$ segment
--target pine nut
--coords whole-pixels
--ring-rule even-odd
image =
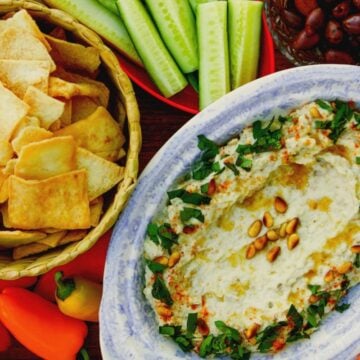
[[[335,274],[333,270],[331,268],[325,275],[324,279],[326,283],[327,282],[328,283],[334,280],[335,276]]]
[[[262,223],[261,220],[255,220],[250,226],[248,230],[248,234],[250,237],[254,237],[258,236],[260,232],[262,227]]]
[[[289,235],[294,234],[296,230],[299,223],[299,219],[297,217],[292,219],[287,223],[286,228],[286,233]]]
[[[287,210],[288,206],[285,200],[282,198],[278,196],[276,196],[274,202],[274,206],[275,210],[279,213],[285,213]]]
[[[250,340],[249,339],[253,338],[256,334],[260,327],[260,325],[256,323],[255,323],[249,327],[249,328],[245,330],[244,334],[246,338],[246,339]]]
[[[263,216],[263,223],[265,226],[269,228],[273,226],[274,221],[272,216],[271,216],[270,212],[265,212]]]
[[[262,235],[264,236],[259,237],[254,241],[254,245],[257,251],[258,250],[262,250],[266,245],[268,240],[266,236],[267,235]]]
[[[279,234],[280,238],[284,238],[286,235],[286,230],[287,224],[286,222],[282,224],[281,223],[279,230]]]
[[[351,272],[352,266],[353,266],[351,262],[346,262],[342,264],[336,268],[339,274],[343,274],[341,275],[348,273],[350,270]]]
[[[266,233],[266,235],[267,239],[271,241],[275,241],[279,239],[279,236],[277,232],[275,231],[277,230],[272,229],[270,230]]]
[[[156,310],[159,316],[164,317],[170,317],[172,316],[172,312],[170,308],[169,308],[164,304],[160,304],[156,306]]]
[[[310,112],[311,116],[315,118],[321,118],[321,115],[317,108],[314,105],[312,108],[311,106]]]
[[[359,254],[360,252],[360,245],[353,245],[351,248],[352,253]]]
[[[310,304],[313,304],[319,301],[319,297],[313,294],[313,295],[310,296],[309,301]]]
[[[156,257],[153,261],[162,265],[167,266],[168,264],[169,259],[165,256],[160,256]]]
[[[246,253],[246,259],[250,259],[254,257],[256,254],[256,249],[254,244],[250,244],[247,248]]]
[[[289,250],[291,250],[295,248],[298,244],[300,240],[300,239],[297,233],[293,233],[288,237],[287,244]]]
[[[281,249],[279,246],[276,246],[272,248],[267,252],[267,260],[270,262],[274,262],[280,253]]]
[[[180,252],[176,251],[175,251],[170,255],[168,263],[168,266],[171,268],[177,264],[181,257],[181,256]]]

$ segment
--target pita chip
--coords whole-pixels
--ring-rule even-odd
[[[11,226],[22,230],[33,229],[51,228],[62,229],[86,229],[90,227],[90,210],[87,192],[87,177],[86,170],[78,170],[56,176],[43,180],[25,180],[13,175],[9,177],[8,221]]]
[[[65,136],[63,137],[57,137],[31,143],[22,147],[18,160],[15,166],[15,175],[25,179],[40,180],[55,176],[60,174],[69,172],[76,169],[76,144],[71,136]]]
[[[49,129],[51,125],[63,115],[65,107],[64,103],[47,95],[36,87],[32,86],[28,87],[24,96],[23,101],[29,105],[29,114],[36,117],[40,120],[41,126],[46,129]]]
[[[4,85],[20,98],[23,98],[27,90],[30,86],[35,87],[41,91],[39,92],[47,93],[48,89],[48,81],[50,70],[49,63],[46,61],[13,60],[12,60],[0,60],[0,79]]]

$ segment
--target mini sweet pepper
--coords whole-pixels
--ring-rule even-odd
[[[5,288],[0,295],[0,320],[17,340],[28,349],[35,354],[44,359],[50,360],[75,360],[78,353],[82,347],[87,334],[87,328],[86,323],[80,320],[72,318],[63,314],[56,305],[44,299],[38,295],[26,289],[20,288]]]
[[[55,272],[55,280],[57,285],[56,294],[56,300],[59,307],[60,311],[69,316],[86,321],[98,322],[99,316],[98,317],[102,293],[102,285],[99,284],[79,276],[67,279],[63,279],[63,272]]]

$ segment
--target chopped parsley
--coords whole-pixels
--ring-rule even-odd
[[[337,304],[335,307],[335,310],[341,313],[342,313],[348,309],[349,309],[350,305],[351,304],[345,303],[341,304]]]
[[[331,104],[326,101],[319,99],[314,102],[321,108],[330,112],[333,112],[333,108],[332,108]]]
[[[197,322],[198,314],[196,313],[190,313],[188,314],[187,323],[187,331],[189,334],[193,334],[195,331],[197,327]]]
[[[208,204],[211,202],[211,198],[207,196],[202,195],[198,193],[192,193],[187,191],[183,189],[177,189],[179,190],[175,190],[167,192],[169,200],[171,200],[175,198],[180,198],[183,202],[188,204],[199,205]]]
[[[297,332],[302,329],[303,325],[303,318],[301,314],[299,313],[294,305],[291,305],[288,311],[287,316],[289,322],[290,320],[293,324],[294,325],[293,329],[294,333],[298,333]]]
[[[275,340],[278,338],[279,332],[282,328],[288,324],[286,321],[281,321],[279,322],[268,326],[263,330],[257,334],[256,339],[256,343],[258,344],[258,348],[256,349],[262,353],[268,352],[272,347]]]
[[[354,266],[357,268],[360,268],[360,254],[356,254],[354,262]]]
[[[159,300],[170,306],[173,304],[173,301],[170,294],[169,290],[168,290],[164,280],[160,276],[156,276],[155,281],[152,288],[152,295],[154,298]]]
[[[203,358],[209,355],[213,355],[221,357],[228,356],[232,359],[243,360],[249,360],[251,352],[241,345],[241,339],[239,331],[231,327],[227,326],[224,322],[220,321],[216,321],[215,325],[220,332],[220,334],[216,336],[211,334],[205,337],[200,346],[199,351],[199,356]]]
[[[202,156],[201,154],[201,159],[206,161],[215,158],[216,155],[219,154],[219,146],[215,143],[203,135],[199,135],[198,138],[198,148],[203,151]]]
[[[333,140],[335,144],[342,133],[345,129],[346,123],[351,120],[353,113],[353,112],[349,106],[348,103],[337,100],[336,103],[336,112],[333,120],[331,121],[330,128],[332,130],[329,136],[331,140]]]
[[[319,290],[321,286],[319,285],[313,285],[309,284],[308,287],[308,288],[311,292],[313,295],[317,293]]]
[[[281,143],[282,129],[281,127],[276,129],[272,130],[272,126],[274,122],[275,118],[273,118],[268,124],[267,126],[263,128],[263,123],[259,119],[253,123],[253,136],[256,141],[252,146],[252,148],[255,153],[259,153],[269,151],[278,150],[282,147]]]
[[[178,235],[174,233],[170,225],[171,224],[165,223],[159,226],[153,223],[150,223],[147,228],[147,234],[149,237],[151,241],[158,245],[160,244],[163,248],[169,251],[170,251],[172,246],[177,243],[178,239]]]
[[[236,166],[234,164],[230,163],[225,163],[225,166],[229,168],[234,174],[236,176],[238,176],[240,173]]]
[[[168,267],[165,265],[161,264],[154,261],[152,261],[147,259],[145,260],[146,264],[151,271],[155,274],[159,273],[163,273],[163,271]]]
[[[182,329],[181,326],[165,325],[159,327],[159,333],[163,335],[168,336],[172,338],[174,342],[176,342],[184,352],[187,352],[193,349],[194,346],[192,342],[192,335],[186,334],[187,333],[182,333]]]
[[[204,216],[201,211],[201,210],[193,208],[184,207],[182,211],[180,213],[180,218],[183,223],[186,223],[193,218],[194,218],[200,221],[200,222],[204,222]]]
[[[252,160],[241,156],[240,154],[236,162],[236,165],[241,167],[243,169],[247,171],[250,171],[252,167]]]
[[[207,183],[202,185],[201,185],[200,189],[201,193],[206,194],[208,193],[209,189],[209,184],[211,183]]]
[[[360,165],[360,158],[358,155],[356,158],[356,164]]]

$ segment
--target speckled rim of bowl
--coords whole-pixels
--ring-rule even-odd
[[[199,359],[196,354],[184,354],[175,344],[158,334],[158,330],[153,314],[142,293],[143,279],[143,267],[141,259],[145,231],[148,223],[164,202],[166,190],[173,184],[177,177],[183,173],[199,154],[197,147],[197,135],[203,134],[219,143],[223,143],[239,133],[245,125],[259,118],[268,118],[275,114],[289,109],[318,98],[352,100],[360,107],[360,67],[347,65],[314,65],[282,71],[257,80],[232,92],[210,106],[196,116],[184,126],[162,147],[143,172],[136,189],[115,227],[108,252],[104,280],[104,294],[101,306],[100,321],[100,340],[103,359],[137,359],[142,360]],[[342,360],[353,359],[360,350],[360,285],[350,292],[348,299],[353,305],[343,314],[334,313],[326,318],[321,328],[310,339],[297,342],[278,354],[275,358],[296,360],[313,359],[320,360],[331,359]],[[252,359],[265,359],[271,357],[264,355],[255,355]]]

